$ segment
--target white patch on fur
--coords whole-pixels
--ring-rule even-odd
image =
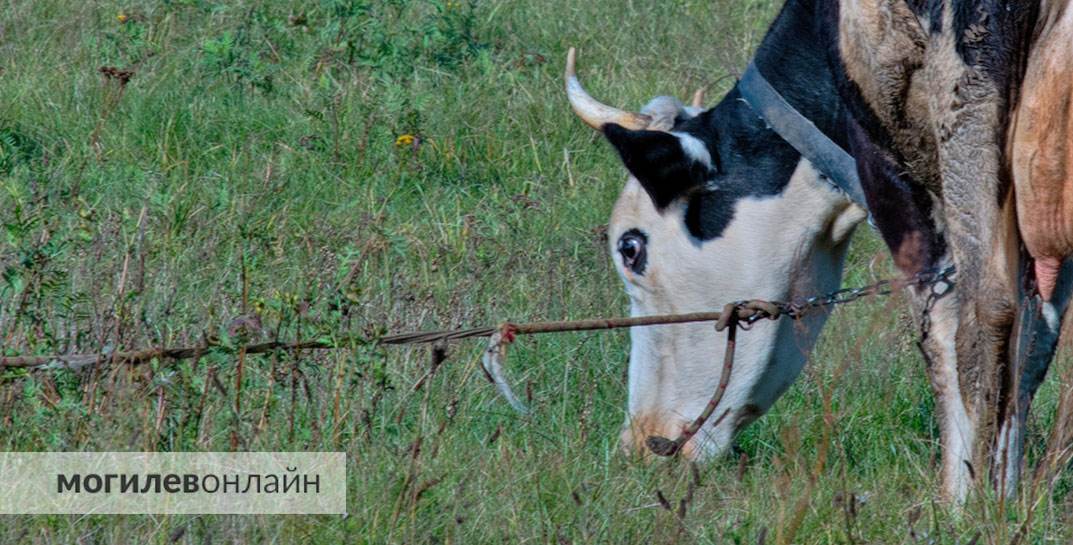
[[[1007,419],[1001,427],[998,440],[998,448],[994,456],[994,470],[1003,472],[1002,490],[1008,499],[1015,496],[1021,471],[1020,465],[1023,459],[1021,448],[1023,442],[1021,435],[1023,431],[1015,415]]]
[[[848,237],[859,223],[868,217],[868,212],[855,204],[853,204],[837,217],[831,228],[831,238],[836,243],[840,243]]]
[[[706,145],[699,139],[691,135],[684,133],[672,131],[670,133],[678,138],[681,143],[682,148],[686,155],[694,160],[703,164],[712,169],[713,164],[710,153]]]
[[[944,492],[949,498],[960,504],[967,495],[971,481],[969,465],[972,461],[972,453],[975,437],[975,427],[968,413],[961,393],[957,367],[956,334],[958,324],[956,300],[954,296],[947,296],[937,301],[930,314],[931,325],[928,336],[938,349],[938,353],[932,354],[932,382],[938,397],[942,450],[942,468]]]
[[[685,106],[682,111],[686,116],[690,118],[695,117],[708,110],[703,107]]]
[[[670,131],[673,127],[677,118],[684,109],[684,105],[676,98],[668,96],[660,96],[652,99],[642,108],[640,113],[649,116],[652,120],[647,130]]]
[[[1041,313],[1048,327],[1052,331],[1057,331],[1060,326],[1060,318],[1052,302],[1048,301],[1042,303]]]
[[[801,161],[782,195],[739,200],[732,221],[719,238],[701,243],[689,234],[683,220],[684,204],[671,205],[661,216],[637,181],[631,178],[617,203],[608,229],[612,255],[630,298],[632,316],[713,310],[730,301],[755,298],[784,301],[792,295],[795,277],[808,257],[821,264],[811,267],[816,277],[804,282],[819,289],[835,289],[840,281],[843,246],[836,252],[822,246],[835,219],[851,207],[845,197],[820,180],[808,161]],[[632,328],[628,384],[629,394],[625,441],[638,446],[645,438],[630,437],[630,421],[651,427],[643,431],[672,437],[703,410],[718,383],[727,333],[716,333],[710,323],[693,323]],[[739,335],[735,363],[728,388],[713,417],[687,448],[687,455],[700,460],[726,451],[737,429],[768,409],[799,374],[824,317],[801,328],[789,320],[757,322],[747,334]],[[641,276],[625,268],[615,247],[623,232],[637,228],[647,235],[648,262]],[[728,407],[731,411],[717,428],[712,424]],[[863,214],[850,214],[859,222]]]

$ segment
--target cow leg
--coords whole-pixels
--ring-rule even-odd
[[[937,143],[942,187],[944,234],[957,268],[958,293],[961,304],[956,344],[958,376],[967,407],[977,429],[972,465],[982,471],[993,467],[994,451],[1004,411],[1012,351],[1011,343],[1019,340],[1013,331],[1021,308],[1018,292],[1021,252],[1016,217],[1012,210],[1012,187],[1006,154],[1011,98],[1019,76],[1020,64],[1011,52],[1019,51],[1033,16],[1031,10],[959,10],[944,2],[942,28],[930,36],[923,71],[929,90],[929,108],[934,139]],[[1022,433],[1017,426],[1008,426],[1005,442],[1013,440]]]
[[[935,413],[940,429],[941,461],[941,493],[947,499],[956,503],[964,500],[974,477],[972,463],[974,442],[976,438],[976,426],[961,390],[957,362],[956,337],[959,324],[959,304],[956,290],[949,283],[940,283],[911,290],[910,299],[914,317],[921,332],[919,347],[927,364],[927,370],[936,403]]]
[[[996,488],[1010,497],[1016,492],[1023,466],[1024,439],[1025,428],[1033,397],[1044,378],[1055,353],[1063,316],[1073,293],[1073,260],[1065,260],[1062,265],[1051,300],[1045,303],[1034,290],[1026,289],[1024,281],[1019,292],[1021,303],[1011,345],[1011,363],[1006,378],[1007,383],[1003,389],[1007,396],[1005,411],[1002,419],[992,462],[992,473]],[[1023,278],[1028,276],[1031,260],[1026,257],[1022,261],[1021,273]]]
[[[971,463],[977,428],[961,391],[956,344],[960,310],[958,295],[950,283],[941,283],[910,289],[911,313],[921,333],[920,349],[926,361],[928,374],[936,401],[936,417],[939,423],[942,454],[942,494],[952,501],[961,501],[966,495],[973,476]],[[892,154],[876,145],[859,124],[851,120],[848,127],[852,147],[873,220],[891,251],[896,265],[906,275],[943,269],[951,263],[951,258],[935,220],[936,198],[922,185],[912,180]]]
[[[956,262],[958,290],[935,300],[928,288],[912,291],[913,314],[926,333],[920,344],[936,399],[936,415],[941,430],[943,494],[956,502],[964,498],[972,478],[972,461],[977,433],[972,391],[964,386],[973,380],[966,377],[960,331],[972,328],[976,321],[966,308],[974,299],[979,266],[962,266],[979,253],[967,243],[949,246],[946,186],[938,160],[940,136],[930,131],[933,110],[950,104],[936,105],[924,66],[931,32],[920,25],[920,19],[905,3],[877,1],[845,2],[839,2],[837,27],[840,58],[836,65],[844,68],[847,81],[841,90],[852,114],[849,129],[850,142],[872,216],[894,258],[895,266],[908,275]],[[969,297],[961,297],[962,268],[968,270]],[[971,235],[970,221],[976,218],[966,218],[956,235]],[[950,27],[934,21],[933,28]],[[986,214],[987,205],[979,208]]]

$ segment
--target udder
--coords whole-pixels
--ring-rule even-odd
[[[1073,8],[1068,9],[1067,2],[1053,2],[1041,12],[1041,31],[1031,50],[1019,104],[1014,113],[1011,138],[1012,164],[1019,224],[1025,245],[1035,261],[1035,271],[1040,293],[1048,301],[1054,292],[1060,261],[1073,253],[1073,131],[1073,53],[1069,46],[1073,41]]]

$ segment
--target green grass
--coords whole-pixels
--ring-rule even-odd
[[[0,347],[6,354],[63,352],[198,343],[206,334],[234,343],[227,326],[237,317],[256,314],[263,326],[252,337],[373,339],[389,331],[624,314],[627,306],[600,234],[625,175],[613,152],[571,114],[560,86],[567,47],[580,48],[580,69],[591,92],[609,102],[635,108],[659,93],[686,97],[703,84],[715,95],[727,89],[779,6],[779,1],[549,2],[402,0],[80,2],[9,2],[0,13],[0,200]],[[628,459],[616,447],[625,401],[626,333],[546,335],[517,342],[509,362],[515,381],[532,392],[533,416],[514,416],[477,370],[478,341],[452,345],[447,364],[415,391],[430,362],[422,348],[385,348],[351,339],[349,350],[246,358],[237,435],[244,450],[346,450],[349,462],[348,517],[6,517],[0,542],[72,543],[177,542],[540,543],[969,543],[1006,543],[1026,517],[1028,498],[1006,506],[980,495],[958,516],[937,502],[937,437],[930,392],[901,303],[869,300],[836,312],[804,376],[769,414],[742,434],[737,454],[698,469],[699,485],[677,515],[695,477],[688,463]],[[86,372],[4,370],[0,376],[0,448],[7,450],[230,450],[237,357],[220,349],[200,359]],[[1069,478],[1039,504],[1027,543],[1057,543],[1070,538]],[[846,284],[860,284],[891,271],[880,244],[865,227],[854,242]],[[1052,380],[1040,394],[1030,442],[1040,445],[1054,413],[1059,384]],[[126,87],[98,71],[105,66],[134,71]],[[398,145],[401,135],[416,136],[417,145]]]

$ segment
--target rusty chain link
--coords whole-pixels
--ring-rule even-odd
[[[935,286],[941,283],[952,286],[951,278],[956,271],[955,266],[949,266],[940,270],[929,270],[920,272],[910,277],[894,279],[885,279],[866,286],[840,289],[823,295],[810,297],[799,301],[787,302],[752,300],[740,301],[732,304],[727,308],[735,308],[738,317],[746,326],[763,319],[775,319],[784,316],[797,320],[818,309],[851,303],[865,297],[889,295],[893,291],[907,287],[916,287]],[[929,296],[930,305],[948,291],[937,292],[933,289]],[[717,330],[721,331],[725,327],[720,320],[717,324]]]
[[[953,283],[948,277],[953,273],[953,266],[943,270],[949,272],[948,274],[939,276],[930,283],[930,289],[921,310],[920,331],[920,336],[917,344],[923,354],[927,354],[923,349],[923,345],[930,333],[931,312],[938,300],[950,293]],[[937,291],[941,283],[944,287],[943,291]]]

